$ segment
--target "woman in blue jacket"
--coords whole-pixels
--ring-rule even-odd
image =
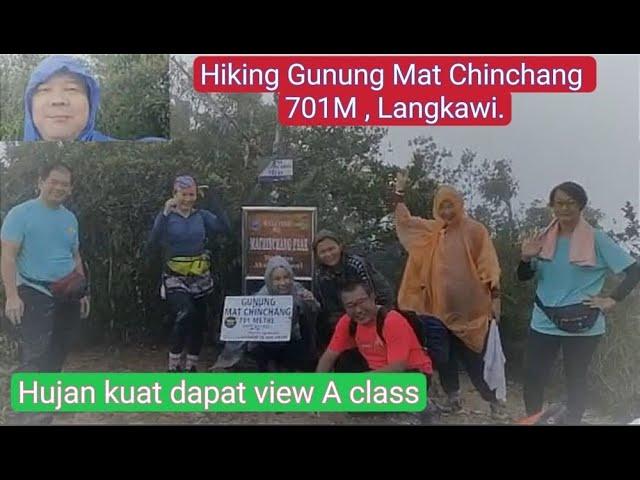
[[[163,251],[164,267],[162,278],[161,294],[169,303],[174,319],[170,342],[169,362],[168,371],[196,371],[199,354],[202,346],[206,321],[207,299],[214,289],[209,253],[205,249],[207,239],[220,233],[231,234],[229,218],[219,205],[212,205],[215,213],[194,207],[198,194],[196,181],[189,175],[175,178],[173,196],[166,201],[163,211],[157,215],[150,236],[150,246],[161,246]],[[186,363],[181,359],[186,345]]]

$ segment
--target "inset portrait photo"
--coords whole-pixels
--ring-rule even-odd
[[[168,55],[145,54],[57,55],[23,54],[2,54],[0,58],[0,141],[75,141],[100,142],[124,140],[137,141],[156,141],[170,139]]]

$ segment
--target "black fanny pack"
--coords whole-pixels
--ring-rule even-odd
[[[582,333],[592,328],[597,320],[600,313],[600,309],[589,307],[583,304],[575,304],[559,307],[548,307],[543,305],[537,294],[535,297],[535,303],[553,322],[561,330],[572,333]]]

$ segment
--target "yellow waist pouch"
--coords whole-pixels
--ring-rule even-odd
[[[170,271],[175,274],[185,276],[197,276],[206,274],[210,271],[211,263],[208,253],[196,256],[192,256],[174,257],[167,261],[167,266]]]

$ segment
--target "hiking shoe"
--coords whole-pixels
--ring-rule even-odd
[[[450,414],[454,414],[459,413],[462,409],[462,402],[460,396],[458,392],[451,394],[449,394],[447,400],[444,404],[438,405],[438,407],[441,413]]]
[[[430,425],[438,422],[441,412],[441,408],[433,402],[429,402],[427,408],[421,412],[418,413],[419,422],[423,425]]]
[[[510,420],[510,416],[507,412],[505,403],[500,401],[490,402],[491,419],[499,421],[506,421]]]

